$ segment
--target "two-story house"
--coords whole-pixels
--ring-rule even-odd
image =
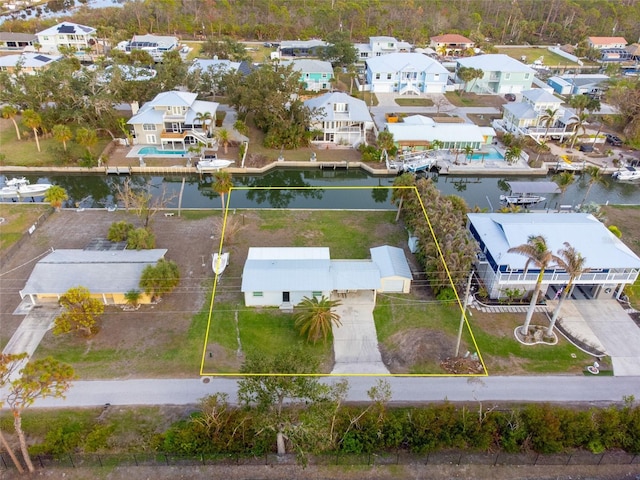
[[[535,75],[535,70],[516,60],[504,54],[486,54],[465,58],[461,58],[457,60],[456,69],[456,74],[458,82],[464,85],[461,87],[467,92],[483,94],[491,94],[518,93],[530,89]],[[482,70],[484,73],[483,77],[466,83],[458,77],[457,73],[461,67],[472,68]]]
[[[355,146],[362,143],[367,144],[367,135],[370,134],[372,138],[376,138],[375,124],[364,101],[350,96],[342,92],[331,92],[305,101],[303,105],[318,112],[310,126],[312,130],[320,132],[312,141],[318,144],[330,144],[350,146]]]
[[[294,60],[285,60],[280,62],[284,66],[292,65],[293,70],[300,74],[300,82],[304,85],[304,89],[308,91],[314,91],[327,90],[331,88],[331,84],[333,77],[333,70],[331,62],[312,59],[298,59]]]
[[[563,101],[554,95],[542,89],[533,89],[522,92],[522,101],[518,103],[511,103],[504,105],[503,124],[505,130],[520,135],[528,135],[538,139],[546,135],[550,135],[563,137],[572,134],[572,131],[566,131],[566,126],[573,112],[562,108]]]
[[[0,32],[0,50],[21,51],[28,47],[33,47],[37,39],[36,35],[26,33],[4,32]]]
[[[74,51],[82,51],[93,48],[96,43],[96,29],[92,27],[77,24],[69,22],[64,22],[37,33],[36,32],[37,42],[40,46],[38,47],[39,51],[47,53],[56,54],[60,53],[60,48],[67,49]]]
[[[406,53],[411,52],[412,46],[409,42],[399,41],[396,38],[388,36],[373,36],[369,38],[369,43],[356,43],[354,46],[358,53],[358,61],[363,63],[368,59],[392,53]]]
[[[460,55],[467,51],[474,48],[475,44],[473,41],[459,34],[445,34],[436,36],[430,38],[430,47],[434,49],[439,54],[443,56]]]
[[[366,60],[366,83],[370,92],[408,94],[435,93],[444,93],[448,79],[448,70],[437,61],[420,53],[393,53]]]
[[[197,100],[197,94],[188,92],[176,91],[161,92],[152,100],[146,103],[138,110],[134,110],[134,114],[127,123],[132,126],[135,134],[135,143],[139,145],[159,145],[164,147],[185,149],[189,145],[202,144],[207,145],[212,142],[209,136],[211,131],[210,124],[215,120],[218,103]]]

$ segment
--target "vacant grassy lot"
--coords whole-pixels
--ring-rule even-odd
[[[20,204],[11,202],[0,202],[0,233],[0,252],[5,251],[19,240],[25,233],[31,225],[33,225],[40,216],[51,208],[47,205],[40,203],[29,204],[25,203]]]
[[[395,101],[399,106],[414,107],[432,107],[434,104],[432,100],[427,98],[396,98]]]
[[[492,107],[498,109],[507,102],[501,95],[478,95],[473,93],[457,92],[448,92],[444,94],[450,103],[458,107]]]
[[[22,140],[18,141],[13,124],[10,120],[0,119],[0,158],[4,155],[4,159],[0,160],[0,166],[48,166],[65,163],[56,155],[56,151],[62,147],[61,143],[48,136],[39,136],[41,151],[38,152],[35,140],[31,131],[22,125],[18,116],[17,121],[22,134]],[[84,148],[70,141],[67,144],[71,158],[80,158],[85,152]],[[93,149],[95,156],[103,151],[111,139],[99,137],[99,142]]]
[[[474,123],[479,126],[490,126],[493,120],[502,118],[502,114],[467,114],[470,120]]]
[[[558,66],[574,66],[579,65],[572,61],[550,51],[545,47],[519,47],[517,48],[498,48],[498,53],[507,55],[519,61],[523,61],[521,57],[525,57],[524,63],[532,63],[542,57],[543,65],[551,67]]]

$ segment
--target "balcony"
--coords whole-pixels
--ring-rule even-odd
[[[579,276],[574,282],[576,284],[592,284],[633,283],[637,278],[639,271],[635,269],[627,269],[629,270],[602,272],[586,272]],[[503,285],[510,284],[524,284],[528,283],[533,285],[537,282],[538,276],[538,272],[526,272],[510,273],[496,273],[496,278],[499,283]],[[568,273],[557,272],[545,272],[543,279],[543,284],[549,284],[553,283],[557,284],[568,283],[569,277]]]

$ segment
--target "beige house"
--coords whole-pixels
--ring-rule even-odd
[[[58,302],[61,296],[71,288],[81,286],[87,288],[91,293],[92,297],[100,299],[106,305],[128,303],[124,295],[131,290],[140,290],[139,283],[143,270],[150,265],[155,266],[159,260],[163,258],[167,249],[134,250],[96,250],[60,249],[49,254],[36,264],[25,286],[20,292],[21,298],[28,297],[33,305]],[[150,303],[151,297],[142,291],[138,303]]]

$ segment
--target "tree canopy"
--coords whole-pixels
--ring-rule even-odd
[[[59,302],[63,309],[59,316],[55,318],[53,332],[55,334],[64,334],[72,332],[76,332],[86,337],[96,334],[99,328],[98,321],[100,317],[104,312],[104,303],[96,298],[92,298],[90,292],[87,288],[79,286],[70,289],[64,294],[60,298]]]

